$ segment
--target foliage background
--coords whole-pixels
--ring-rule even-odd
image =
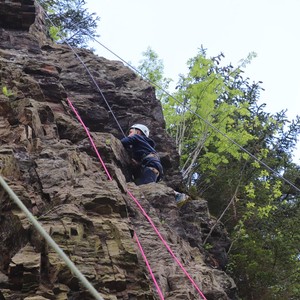
[[[162,103],[168,131],[174,139],[181,158],[181,171],[188,191],[194,198],[201,197],[207,200],[211,211],[217,218],[219,222],[223,222],[228,230],[233,242],[228,250],[229,263],[226,269],[233,277],[238,286],[241,299],[300,299],[300,271],[299,196],[300,168],[293,162],[292,157],[300,130],[300,120],[298,116],[292,121],[288,121],[285,110],[272,114],[265,111],[265,105],[258,105],[262,82],[249,82],[248,78],[243,78],[243,70],[256,55],[252,52],[238,67],[222,65],[223,54],[211,58],[207,57],[205,49],[201,48],[196,56],[188,60],[189,73],[179,79],[175,94],[164,96],[160,93],[156,94]],[[153,80],[157,86],[164,77],[156,75],[163,70],[161,62],[153,50],[149,49],[145,53],[140,66],[145,66],[145,60],[149,68],[140,68],[144,75]],[[167,78],[160,85],[166,87]]]

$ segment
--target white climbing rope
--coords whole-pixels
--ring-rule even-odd
[[[40,224],[31,213],[23,203],[13,191],[5,181],[1,175],[0,177],[0,183],[1,185],[11,198],[26,215],[36,229],[43,237],[47,242],[57,253],[64,261],[69,268],[76,276],[86,288],[94,297],[95,299],[100,300],[104,300],[102,297],[86,278],[78,269],[70,259],[56,243]]]

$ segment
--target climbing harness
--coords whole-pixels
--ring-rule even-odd
[[[158,176],[160,174],[158,170],[156,168],[152,167],[147,167],[150,169]]]
[[[145,158],[153,157],[159,159],[159,155],[157,153],[151,152],[153,153],[150,153],[145,156],[144,156],[142,160],[147,159]]]

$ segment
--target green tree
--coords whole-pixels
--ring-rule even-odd
[[[187,186],[195,185],[200,174],[217,172],[217,169],[221,163],[228,164],[229,160],[229,156],[237,159],[245,155],[240,149],[223,135],[219,132],[223,133],[242,146],[251,140],[256,138],[245,129],[244,120],[249,117],[250,113],[249,109],[250,103],[242,98],[243,94],[238,85],[240,70],[234,68],[230,66],[226,67],[217,67],[217,63],[221,60],[221,56],[211,59],[206,58],[204,49],[201,49],[198,55],[189,61],[189,74],[185,77],[182,76],[178,85],[179,91],[165,103],[164,108],[168,129],[171,135],[175,137],[178,150],[181,157],[181,170]]]
[[[200,49],[199,54],[188,61],[189,71],[186,77],[181,75],[178,92],[164,102],[164,112],[169,133],[174,137],[181,157],[182,173],[187,186],[197,190],[199,194],[207,200],[211,211],[225,223],[233,240],[232,246],[228,250],[230,257],[229,270],[237,283],[242,299],[282,299],[288,294],[290,299],[299,299],[299,257],[300,253],[299,226],[299,189],[294,188],[280,177],[280,173],[292,183],[300,181],[300,168],[292,162],[292,155],[300,130],[300,122],[299,117],[291,121],[287,120],[285,110],[273,115],[264,111],[265,106],[257,104],[261,89],[260,82],[249,83],[248,79],[243,78],[243,68],[255,55],[251,54],[239,67],[221,66],[222,54],[212,58],[207,58],[205,49]]]
[[[146,80],[148,80],[156,89],[156,95],[157,99],[163,102],[167,96],[165,92],[168,91],[169,85],[172,80],[164,77],[164,68],[163,61],[159,57],[155,51],[148,47],[146,51],[141,54],[145,57],[141,60],[139,62],[138,70]]]
[[[49,33],[53,39],[59,42],[66,42],[73,46],[82,47],[86,47],[90,40],[98,36],[96,33],[97,23],[100,19],[95,13],[89,13],[85,6],[85,0],[64,0],[60,1],[56,0],[43,0],[42,5],[49,17],[46,20],[46,24],[49,29]]]

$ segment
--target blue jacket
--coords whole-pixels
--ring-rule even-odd
[[[131,154],[132,158],[138,162],[144,167],[153,167],[157,169],[160,173],[158,180],[162,177],[163,173],[163,169],[158,155],[155,149],[155,142],[151,139],[143,135],[134,134],[134,135],[123,138],[121,141],[124,146]],[[153,156],[147,156],[152,153],[157,155]]]

